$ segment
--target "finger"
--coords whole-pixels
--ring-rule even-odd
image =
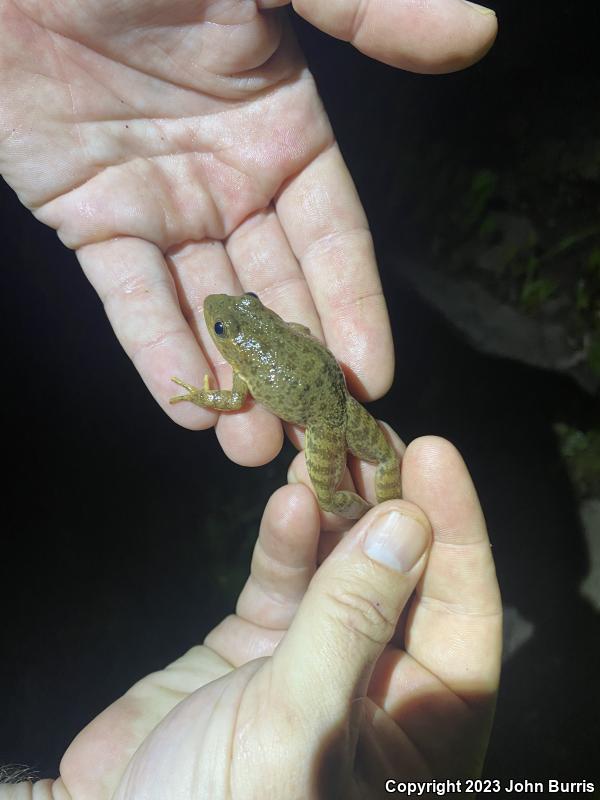
[[[265,510],[252,562],[251,574],[238,600],[235,614],[226,618],[206,637],[205,644],[231,664],[237,667],[255,658],[270,656],[293,618],[315,570],[316,549],[319,536],[319,520],[316,501],[307,488],[285,486],[278,490],[270,499]]]
[[[364,399],[379,397],[390,387],[393,375],[394,357],[388,315],[377,270],[372,240],[367,221],[354,185],[337,147],[333,144],[286,185],[277,200],[276,209],[284,231],[305,276],[320,318],[327,345],[343,365],[353,394]]]
[[[458,694],[479,695],[485,698],[495,691],[498,683],[502,627],[502,606],[486,525],[476,492],[466,467],[460,455],[450,443],[437,437],[424,437],[411,442],[404,456],[402,477],[405,498],[422,507],[432,523],[434,539],[426,572],[418,590],[418,599],[406,630],[406,648],[410,655]]]
[[[199,409],[195,412],[169,404],[169,399],[174,393],[173,375],[203,375],[208,369],[207,361],[181,310],[174,282],[160,250],[153,244],[139,239],[121,237],[100,243],[84,246],[77,253],[82,268],[103,302],[109,320],[121,344],[133,362],[154,398],[170,417],[184,426],[193,429],[202,429],[212,426],[217,418],[216,412],[207,409]]]
[[[315,571],[317,546],[319,537],[319,512],[316,498],[305,486],[283,486],[273,494],[266,507],[261,523],[259,535],[254,551],[250,576],[238,600],[236,612],[239,617],[257,625],[272,629],[287,629],[293,618]]]
[[[313,335],[324,341],[320,321],[306,280],[273,208],[253,214],[227,240],[227,251],[243,290],[257,293],[264,304],[275,311],[287,322],[298,322],[308,327]]]
[[[169,252],[168,261],[176,282],[182,308],[206,355],[204,363],[210,364],[210,371],[205,365],[202,370],[177,376],[194,385],[201,385],[205,373],[209,371],[216,379],[211,385],[226,389],[232,386],[232,368],[221,355],[208,332],[203,315],[203,306],[206,295],[214,293],[241,294],[242,289],[222,242],[207,241],[201,242],[189,242]],[[276,456],[283,442],[283,434],[280,421],[263,407],[249,400],[239,412],[228,414],[219,414],[216,423],[216,434],[225,453],[234,462],[247,466],[256,466],[266,463]],[[191,421],[204,410],[190,403],[178,403],[185,420]]]
[[[221,365],[223,359],[208,332],[204,320],[203,307],[206,296],[216,292],[231,294],[240,294],[240,287],[232,265],[223,245],[220,241],[208,239],[200,242],[187,242],[168,251],[166,261],[175,280],[181,307],[184,314],[202,347],[212,362]]]
[[[274,680],[281,679],[290,702],[314,720],[345,720],[353,700],[365,694],[373,667],[393,634],[398,618],[423,572],[430,535],[429,523],[418,507],[399,500],[387,502],[368,512],[341,542],[315,575],[289,630],[273,656]]]
[[[493,10],[464,0],[430,0],[426,3],[402,2],[395,0],[340,0],[330,3],[324,3],[317,0],[294,0],[293,5],[296,11],[315,26],[336,37],[350,42],[362,52],[385,63],[411,71],[427,73],[445,73],[465,68],[481,58],[493,44],[497,30],[497,21]]]
[[[285,629],[270,629],[241,618],[236,615],[229,615],[206,636],[204,644],[220,657],[236,668],[254,659],[271,656],[285,633]]]

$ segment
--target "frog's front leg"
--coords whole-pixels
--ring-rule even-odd
[[[188,394],[176,396],[170,399],[171,404],[188,401],[203,407],[227,411],[239,410],[243,406],[248,394],[248,386],[241,376],[234,372],[232,390],[224,390],[210,389],[209,376],[205,375],[202,389],[197,388],[177,378],[172,378],[173,381],[187,390]]]
[[[356,493],[346,490],[337,490],[346,466],[346,448],[345,433],[341,428],[323,425],[311,425],[306,428],[305,451],[307,469],[321,508],[349,519],[358,519],[372,506]]]

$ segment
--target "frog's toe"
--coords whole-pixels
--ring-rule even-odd
[[[186,389],[189,394],[178,395],[170,398],[169,401],[170,404],[175,404],[184,401],[193,401],[194,396],[198,393],[198,389],[191,385],[176,377],[172,377],[171,380],[178,385]]]
[[[191,393],[195,391],[196,391],[196,387],[193,386],[176,377],[171,377],[172,382],[176,383],[177,385],[181,386]]]

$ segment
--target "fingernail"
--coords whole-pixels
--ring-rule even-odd
[[[292,467],[290,467],[287,473],[287,478],[288,484],[296,484],[298,483],[298,479],[295,472]]]
[[[471,0],[463,0],[466,4],[470,5],[473,9],[484,15],[495,15],[495,11],[492,9],[474,2],[471,2]]]
[[[398,572],[407,573],[413,568],[427,548],[429,538],[424,526],[414,518],[396,511],[392,511],[384,515],[376,516],[369,529],[363,545],[364,552],[372,559]]]

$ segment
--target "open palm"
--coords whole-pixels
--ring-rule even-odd
[[[498,678],[501,631],[501,609],[490,546],[477,497],[462,459],[448,443],[431,436],[412,442],[404,457],[403,476],[407,501],[391,501],[363,517],[316,570],[321,515],[314,496],[305,485],[287,486],[275,493],[265,510],[250,576],[235,611],[210,633],[204,645],[196,647],[168,667],[143,679],[82,731],[65,754],[52,798],[78,800],[199,798],[284,798],[383,798],[385,781],[478,775],[486,747]],[[369,520],[392,507],[422,519],[417,503],[426,511],[432,526],[432,547],[406,575],[373,566],[360,551]]]
[[[364,400],[381,395],[389,387],[393,370],[393,354],[386,311],[365,216],[312,81],[287,24],[281,0],[150,0],[99,3],[93,0],[0,0],[0,171],[37,218],[56,229],[63,242],[76,251],[85,272],[103,300],[114,330],[159,404],[179,423],[197,429],[217,423],[217,434],[228,456],[243,464],[260,464],[272,458],[282,444],[281,423],[259,406],[242,415],[224,415],[184,404],[169,406],[173,374],[197,384],[205,373],[216,370],[220,381],[229,377],[200,320],[206,293],[252,290],[285,318],[302,322],[323,338],[344,365],[353,391]],[[496,24],[460,0],[439,0],[419,10],[415,4],[363,3],[358,16],[356,0],[328,5],[311,0],[297,3],[299,11],[329,32],[353,40],[358,48],[397,65],[432,71],[458,68],[482,55],[493,39]],[[421,30],[430,18],[428,37]]]

